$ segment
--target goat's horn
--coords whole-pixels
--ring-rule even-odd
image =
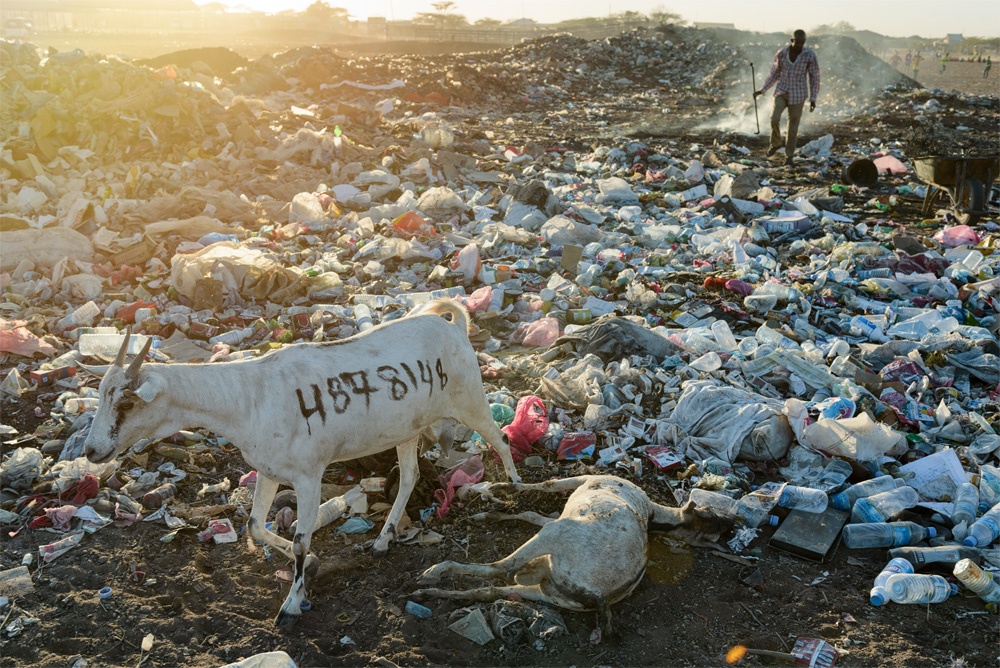
[[[116,367],[121,367],[123,366],[131,335],[131,328],[130,326],[126,328],[124,340],[119,350],[116,358],[113,364]]]
[[[152,337],[146,339],[146,343],[140,353],[135,357],[126,371],[126,377],[130,379],[135,379],[137,376],[140,368],[152,344]]]

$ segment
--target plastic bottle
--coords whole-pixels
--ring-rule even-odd
[[[73,397],[65,401],[63,408],[65,413],[69,415],[73,415],[83,413],[89,410],[94,410],[98,408],[99,403],[99,399],[95,397]]]
[[[883,605],[887,602],[889,597],[885,585],[890,576],[900,573],[908,573],[912,574],[914,572],[912,564],[907,560],[900,558],[893,558],[888,563],[875,579],[870,594],[870,601],[872,605],[879,606]]]
[[[948,545],[936,547],[900,547],[889,550],[889,557],[894,558],[903,558],[909,561],[917,570],[921,570],[925,567],[938,567],[951,569],[957,562],[963,559],[970,559],[977,563],[981,561],[981,556],[977,548],[955,545]]]
[[[1000,503],[998,503],[979,519],[975,521],[969,529],[968,534],[963,541],[966,546],[977,547],[985,547],[996,541],[1000,533]]]
[[[722,365],[722,360],[718,353],[713,351],[705,354],[690,363],[690,367],[698,371],[705,372],[717,371]]]
[[[115,356],[124,342],[126,336],[113,327],[100,327],[97,332],[81,332],[78,346],[80,354],[86,356],[102,355],[107,356]],[[127,355],[135,355],[144,347],[148,336],[134,334],[130,337]]]
[[[880,493],[893,490],[904,485],[904,481],[892,477],[888,475],[883,475],[851,486],[842,492],[832,495],[830,499],[835,508],[842,510],[850,510],[858,499],[868,497]]]
[[[358,327],[359,331],[364,332],[374,327],[371,314],[371,311],[367,305],[363,304],[356,304],[354,308],[354,317]]]
[[[761,325],[756,332],[756,338],[760,343],[773,345],[777,348],[782,348],[792,350],[801,350],[799,344],[783,334],[765,325]]]
[[[737,500],[719,493],[696,488],[691,491],[691,500],[695,502],[696,506],[716,518],[740,523],[750,527],[755,527],[765,523],[776,526],[780,518],[768,514],[768,509],[755,500],[751,500],[746,497]]]
[[[166,483],[144,494],[142,498],[142,505],[149,509],[155,509],[160,507],[169,499],[175,496],[178,490],[176,485],[172,483]]]
[[[221,343],[232,346],[240,343],[247,338],[253,333],[253,328],[248,327],[241,329],[234,329],[210,338],[209,342],[213,344]]]
[[[729,352],[734,351],[739,347],[727,322],[723,320],[717,320],[712,323],[711,329],[717,342],[722,350]]]
[[[891,601],[900,604],[916,604],[939,603],[958,593],[958,586],[948,582],[944,577],[937,575],[900,573],[890,576],[885,585]]]
[[[93,301],[89,301],[58,321],[57,322],[55,328],[58,333],[79,326],[88,326],[92,324],[96,318],[100,315],[101,311]]]
[[[778,506],[796,509],[811,513],[822,513],[827,509],[829,501],[827,494],[821,490],[795,486],[785,485],[778,499]]]
[[[905,485],[894,490],[877,494],[866,498],[858,499],[852,510],[852,522],[885,522],[895,517],[905,510],[914,506],[919,502],[919,496],[915,489]]]
[[[852,318],[850,322],[850,329],[852,333],[858,336],[864,336],[869,339],[876,342],[885,342],[889,340],[882,332],[879,327],[863,316],[858,315]]]
[[[843,528],[843,537],[844,545],[850,549],[868,549],[875,548],[908,546],[936,536],[936,530],[932,527],[928,528],[912,522],[893,522],[891,523],[870,523],[848,524]]]
[[[975,593],[987,603],[1000,603],[1000,584],[990,574],[983,570],[970,559],[962,559],[954,567],[953,574],[964,586]]]
[[[964,483],[959,486],[954,499],[954,511],[951,517],[953,525],[956,526],[964,521],[970,526],[975,520],[979,502],[979,494],[978,489],[973,483]]]

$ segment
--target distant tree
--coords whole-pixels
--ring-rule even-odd
[[[413,20],[416,24],[432,25],[441,30],[448,29],[456,29],[468,25],[468,21],[463,15],[457,14],[452,14],[451,11],[455,7],[455,3],[450,1],[445,1],[441,2],[435,2],[431,4],[435,11],[433,12],[421,12],[416,14]]]
[[[348,19],[349,13],[347,9],[331,6],[326,2],[322,0],[318,0],[307,7],[303,12],[305,16],[319,24],[328,24],[342,22]]]
[[[647,16],[637,11],[628,10],[616,14],[612,14],[611,18],[619,21],[630,22],[634,22],[647,21]]]
[[[679,14],[669,11],[662,5],[658,5],[651,10],[649,17],[654,23],[661,24],[682,24],[683,22],[682,18]]]
[[[500,20],[486,17],[475,21],[473,25],[480,28],[487,29],[495,28],[500,26],[503,22]]]

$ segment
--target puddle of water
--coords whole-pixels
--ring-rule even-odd
[[[664,537],[652,537],[647,548],[646,575],[657,584],[672,585],[682,582],[692,570],[693,556],[691,548],[682,542],[670,540]]]

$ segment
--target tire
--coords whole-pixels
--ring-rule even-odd
[[[984,211],[986,207],[985,189],[983,184],[979,179],[972,177],[967,177],[964,184],[962,201],[956,203],[956,219],[960,224],[971,225],[977,222],[981,217],[981,213],[971,213],[968,211],[980,212]]]

